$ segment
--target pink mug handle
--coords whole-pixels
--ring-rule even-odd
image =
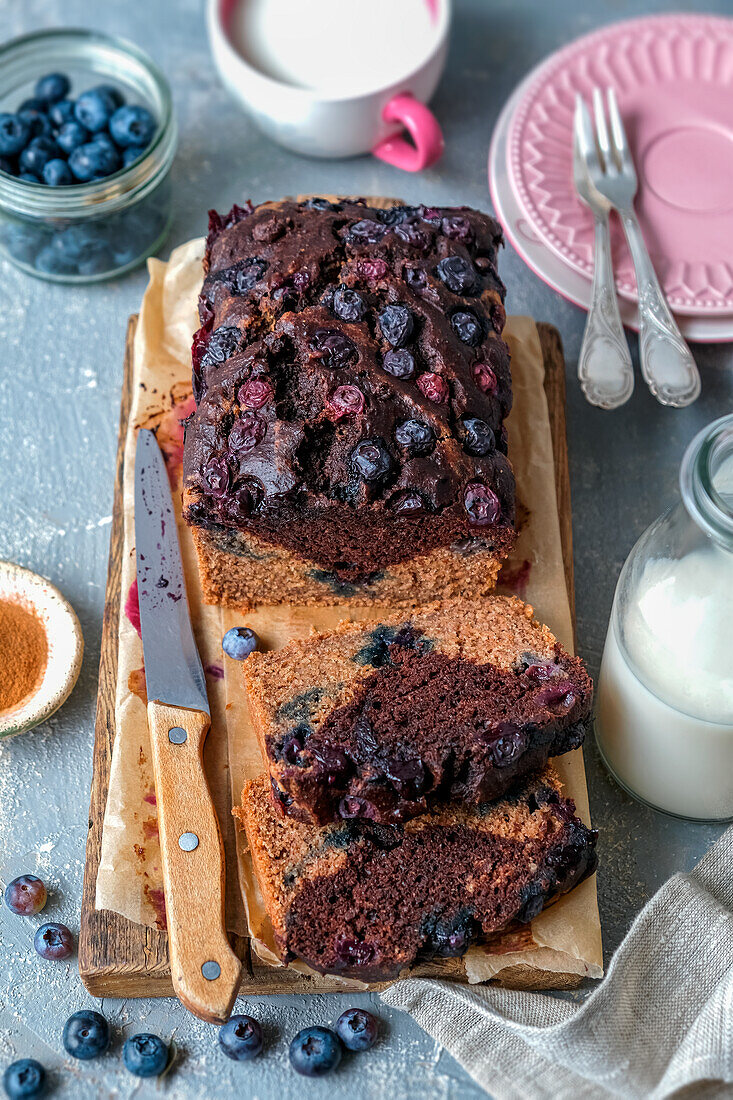
[[[400,136],[390,137],[378,143],[372,150],[374,156],[403,170],[415,172],[420,171],[434,164],[441,156],[444,150],[444,140],[440,126],[432,112],[422,103],[409,93],[402,93],[394,96],[386,105],[382,113],[383,119],[388,122],[401,122],[412,138],[414,144]]]

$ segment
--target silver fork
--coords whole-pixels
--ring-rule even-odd
[[[578,375],[583,393],[591,404],[609,410],[619,407],[630,398],[634,385],[633,367],[620,316],[613,273],[609,224],[610,202],[593,186],[587,165],[598,156],[590,115],[582,97],[578,95],[576,101],[573,159],[575,188],[581,201],[588,206],[594,216],[594,268],[591,299],[578,362]]]
[[[660,403],[675,407],[690,405],[699,395],[701,386],[699,373],[691,353],[670,312],[651,262],[633,207],[633,202],[637,189],[637,178],[613,88],[606,91],[610,128],[607,123],[603,97],[600,89],[594,88],[593,100],[599,156],[586,162],[592,183],[618,212],[626,235],[635,269],[638,291],[640,322],[640,357],[642,374],[650,390]]]

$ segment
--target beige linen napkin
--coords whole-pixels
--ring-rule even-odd
[[[496,1100],[606,1100],[612,1096],[642,1100],[660,1100],[687,1086],[695,1086],[686,1096],[733,1097],[733,830],[731,826],[691,873],[674,875],[641,911],[616,953],[601,986],[581,1005],[540,994],[414,979],[399,983],[380,995],[386,1004],[409,1012],[423,1028],[441,1043]]]

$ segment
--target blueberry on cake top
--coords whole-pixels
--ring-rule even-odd
[[[494,596],[478,601],[462,601],[371,622],[343,624],[332,633],[292,642],[276,652],[253,653],[243,665],[252,717],[277,801],[289,815],[314,824],[357,819],[388,823],[404,821],[425,812],[434,802],[450,799],[472,805],[503,795],[518,779],[556,755],[580,745],[592,705],[592,683],[580,658],[568,655],[549,630],[534,619],[532,609],[517,598]]]
[[[504,288],[495,270],[501,231],[492,217],[466,208],[370,207],[361,199],[339,202],[317,199],[233,209],[225,218],[211,214],[199,308],[201,324],[193,343],[193,380],[197,409],[187,424],[184,455],[185,515],[194,532],[205,598],[239,607],[261,602],[333,603],[358,596],[364,602],[410,604],[468,591],[477,596],[490,589],[514,536],[514,484],[503,423],[511,405],[508,346],[502,341]]]
[[[546,906],[591,874],[596,868],[596,834],[577,819],[573,802],[562,797],[560,783],[550,765],[527,781],[509,797],[469,809],[445,805],[402,826],[344,822],[320,828],[279,815],[269,796],[269,778],[263,775],[245,785],[242,806],[234,811],[245,828],[256,874],[282,961],[300,959],[317,971],[373,981],[390,979],[421,957],[461,957],[472,942],[485,940],[519,922],[528,923]]]

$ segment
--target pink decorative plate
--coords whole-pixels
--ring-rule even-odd
[[[693,316],[715,316],[733,313],[733,19],[677,14],[618,23],[572,43],[544,63],[518,105],[509,129],[507,155],[511,184],[535,233],[571,268],[591,279],[593,268],[593,221],[575,194],[572,181],[572,127],[576,92],[590,101],[594,85],[615,87],[639,177],[636,207],[654,264],[673,310]],[[636,302],[636,282],[621,229],[614,217],[612,227],[617,288],[621,296]]]

